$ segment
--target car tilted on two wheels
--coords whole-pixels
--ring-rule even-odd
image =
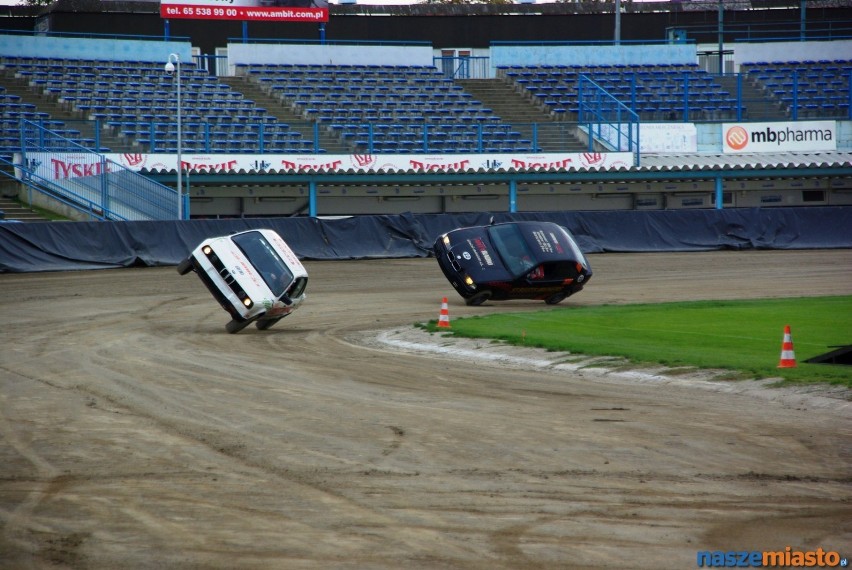
[[[556,304],[582,289],[592,276],[591,267],[569,231],[565,228],[552,222],[525,221],[494,224],[455,229],[438,237],[433,246],[433,250],[442,272],[468,305],[479,305],[488,300],[529,299],[543,300],[548,304]]]
[[[570,233],[563,227],[551,222],[509,222],[455,229],[438,237],[432,249],[443,273],[468,305],[479,305],[488,300],[535,299],[556,304],[582,289],[592,276],[591,267]],[[232,319],[226,326],[228,333],[237,333],[253,322],[259,330],[266,330],[299,307],[305,299],[308,276],[304,267],[292,250],[276,232],[268,229],[256,229],[204,240],[176,268],[182,276],[193,270]]]
[[[253,322],[258,329],[265,330],[293,312],[305,300],[308,275],[300,260],[277,233],[268,229],[258,229],[207,239],[197,246],[176,268],[181,275],[194,271],[231,318],[225,329],[230,333],[238,332]]]

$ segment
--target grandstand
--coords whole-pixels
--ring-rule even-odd
[[[852,73],[852,60],[823,60],[817,61],[808,60],[804,61],[783,61],[746,63],[741,68],[741,72],[752,86],[765,94],[768,100],[780,110],[784,117],[793,119],[802,118],[829,118],[848,119],[850,110],[850,77]]]
[[[132,61],[111,61],[11,57],[0,60],[7,76],[20,80],[45,103],[54,103],[54,113],[97,124],[117,137],[116,150],[151,152],[175,152],[177,147],[176,123],[170,118],[176,114],[173,78],[163,73],[161,64]],[[185,64],[183,86],[184,103],[182,145],[188,151],[225,153],[310,152],[316,150],[312,142],[296,131],[292,131],[264,109],[193,64]],[[32,112],[22,118],[48,121],[45,126],[51,128],[65,125],[44,112]],[[74,133],[67,133],[70,138],[82,144],[91,142],[76,137]]]
[[[797,59],[767,62],[759,48],[735,45],[736,71],[719,75],[699,65],[698,47],[680,42],[596,45],[496,45],[481,51],[490,62],[489,76],[472,78],[438,66],[438,49],[420,46],[399,57],[405,46],[353,45],[232,42],[227,45],[227,65],[210,67],[205,57],[182,57],[182,133],[178,140],[175,78],[163,72],[164,57],[176,44],[160,47],[155,40],[135,41],[139,60],[111,55],[123,50],[107,47],[103,58],[73,56],[94,50],[80,45],[122,46],[130,40],[52,36],[55,55],[21,55],[28,49],[0,51],[2,121],[0,157],[27,149],[21,119],[39,125],[40,151],[72,152],[81,146],[98,152],[157,157],[145,170],[152,179],[173,185],[175,168],[167,167],[168,155],[186,153],[194,217],[316,214],[316,195],[324,196],[325,214],[389,213],[399,210],[398,200],[422,212],[474,209],[557,209],[713,207],[794,204],[841,204],[849,201],[843,168],[802,194],[800,179],[812,179],[820,170],[809,161],[800,172],[773,183],[772,198],[764,200],[764,176],[723,180],[706,174],[677,177],[648,173],[657,163],[670,170],[670,157],[694,155],[699,164],[716,155],[719,169],[737,169],[735,156],[723,154],[722,125],[826,120],[836,125],[834,150],[852,148],[850,93],[851,60],[817,57],[849,48],[849,40],[798,42]],[[613,177],[583,164],[584,176],[563,172],[539,178],[523,170],[576,170],[578,152],[591,156],[627,150],[588,122],[589,110],[612,131],[624,120],[600,106],[601,93],[639,118],[645,170],[632,158],[635,173],[610,186]],[[353,180],[340,177],[288,178],[285,172],[363,166],[361,157],[386,157],[387,169],[406,172],[389,177],[387,171]],[[469,175],[440,179],[434,171],[457,170],[459,164],[474,164]],[[193,45],[180,41],[182,53],[190,53]],[[521,171],[510,180],[500,171]],[[672,198],[688,191],[694,194],[680,201]],[[241,164],[226,172],[219,165]],[[305,201],[307,183],[313,202]],[[733,189],[756,190],[746,195]]]
[[[271,95],[307,119],[316,123],[355,152],[386,153],[429,153],[541,151],[531,141],[522,139],[521,133],[514,130],[463,88],[431,66],[337,65],[309,65],[287,64],[257,65],[241,64],[236,67],[237,73],[260,85]]]

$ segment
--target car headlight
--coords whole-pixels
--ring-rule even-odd
[[[465,276],[464,280],[465,284],[471,287],[475,287],[474,280],[468,275],[469,276]]]
[[[443,234],[442,240],[445,245],[448,246],[450,245],[450,240],[449,236],[445,234],[444,236]]]
[[[255,304],[248,294],[244,290],[240,290],[236,293],[246,308],[251,308]]]
[[[207,245],[202,248],[202,251],[205,255],[210,256],[212,252],[212,248],[208,245]]]

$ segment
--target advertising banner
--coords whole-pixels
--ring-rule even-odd
[[[835,121],[796,121],[794,122],[773,122],[723,123],[723,153],[781,152],[798,151],[837,151],[837,127]]]
[[[475,172],[504,170],[527,171],[580,170],[598,170],[628,168],[633,165],[631,153],[559,153],[531,155],[521,154],[389,155],[340,154],[310,155],[263,154],[251,155],[183,153],[181,158],[184,172],[244,172],[281,171],[339,173],[357,172],[362,173],[378,173],[392,171],[416,174],[446,172]],[[29,164],[41,178],[52,181],[100,174],[105,171],[110,172],[117,165],[135,171],[174,171],[177,166],[176,154],[107,153],[103,164],[91,157],[96,155],[72,153],[26,153]]]
[[[609,143],[612,147],[622,151],[627,150],[629,140],[635,141],[639,137],[639,149],[641,153],[692,153],[697,152],[697,126],[693,123],[643,123],[639,126],[635,124],[619,123],[621,124],[603,124],[595,133]]]
[[[325,22],[329,20],[328,0],[161,0],[160,5],[161,17],[167,19],[205,19],[228,20]]]

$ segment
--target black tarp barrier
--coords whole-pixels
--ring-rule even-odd
[[[437,236],[456,227],[488,224],[492,216],[495,222],[514,220],[546,220],[558,223],[571,230],[585,253],[620,252],[677,252],[728,249],[823,249],[852,248],[852,207],[796,207],[792,208],[704,210],[547,212],[523,213],[412,214],[363,216],[334,219],[302,217],[152,222],[90,222],[0,223],[0,272],[28,272],[148,266],[176,265],[199,243],[207,238],[253,228],[269,228],[277,231],[301,258],[318,260],[423,257],[430,255],[431,245]]]

